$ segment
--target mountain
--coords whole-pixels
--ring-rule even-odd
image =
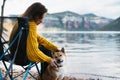
[[[91,13],[87,14],[82,15],[84,16],[89,17],[97,17],[95,14]]]
[[[106,25],[101,28],[97,29],[99,30],[106,31],[120,31],[120,17],[110,23]]]
[[[111,22],[113,20],[108,18],[107,18],[95,15],[96,14],[88,13],[90,14],[85,14],[83,15],[85,22],[84,27],[86,27],[87,29],[87,27],[92,30],[95,30],[97,28],[101,28],[105,25]]]
[[[77,13],[69,11],[65,11],[63,12],[55,13],[51,14],[47,14],[45,18],[44,19],[43,23],[45,27],[49,28],[53,27],[51,28],[60,28],[66,30],[75,31],[73,30],[82,31],[95,30],[97,28],[101,28],[106,25],[110,23],[112,20],[112,19],[101,17],[96,15],[92,13],[81,15]]]
[[[65,12],[61,12],[50,14],[48,13],[44,19],[43,21],[44,27],[42,27],[49,30],[50,29],[54,30],[52,29],[59,30],[63,30],[78,31],[86,31],[101,30],[108,30],[112,29],[112,30],[114,29],[107,27],[109,28],[105,28],[108,26],[112,26],[116,21],[114,23],[113,19],[103,17],[99,16],[96,15],[92,13],[84,14],[82,15],[74,12],[68,11],[63,11]],[[15,17],[17,15],[10,15],[11,17]]]
[[[52,14],[47,14],[47,16],[45,17],[43,22],[46,27],[55,27],[69,30],[73,29],[79,26],[80,24],[81,22],[82,24],[82,16],[76,13],[68,11],[66,11],[64,12],[56,13]],[[73,26],[75,27],[72,27]]]
[[[60,17],[63,17],[67,15],[68,16],[76,16],[74,17],[83,16],[79,14],[74,12],[68,11],[63,11],[65,12],[54,13],[52,14]]]

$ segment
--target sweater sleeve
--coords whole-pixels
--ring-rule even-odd
[[[48,40],[44,37],[38,34],[37,33],[37,38],[40,45],[42,45],[49,50],[56,51],[58,47],[54,44]]]
[[[27,53],[28,59],[34,62],[41,62],[45,61],[46,62],[50,62],[51,61],[51,57],[49,57],[43,53],[43,52],[39,50],[38,45],[39,47],[39,44],[37,40],[36,28],[36,24],[33,22],[29,22],[29,27],[30,27],[27,40]]]

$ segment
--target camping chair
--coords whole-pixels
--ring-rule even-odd
[[[0,50],[1,48],[0,55],[0,61],[1,59],[5,67],[6,71],[6,73],[4,77],[1,78],[6,79],[8,75],[10,79],[13,80],[19,76],[24,73],[23,80],[26,80],[28,74],[29,74],[36,80],[36,78],[29,72],[32,67],[36,66],[36,68],[38,72],[39,76],[40,74],[40,72],[36,62],[32,62],[28,60],[26,50],[26,44],[28,32],[29,29],[28,20],[27,18],[21,18],[19,17],[17,18],[18,22],[18,27],[19,25],[17,32],[15,33],[17,33],[14,37],[12,42],[11,42],[6,50],[3,49],[7,47],[4,46],[5,43],[6,45],[6,43],[5,39],[1,36],[0,35],[0,40],[1,38],[3,42],[0,42],[0,44],[3,44],[1,45],[0,46]],[[15,64],[20,66],[26,71],[16,76],[13,76],[13,64]],[[9,62],[10,60],[10,64],[8,68],[5,62],[5,61]],[[0,71],[0,76],[2,76],[1,72]]]

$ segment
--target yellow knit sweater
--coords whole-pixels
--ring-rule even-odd
[[[28,59],[34,62],[41,62],[45,61],[46,62],[50,62],[51,58],[47,56],[42,52],[39,50],[38,46],[41,45],[42,45],[46,48],[53,51],[57,50],[57,46],[52,43],[40,35],[37,34],[37,26],[35,22],[34,21],[30,21],[29,24],[29,31],[27,41],[27,53]]]
[[[42,36],[37,34],[37,26],[35,22],[33,21],[29,21],[29,31],[27,39],[27,45],[26,49],[28,58],[30,61],[37,62],[45,62],[43,61],[48,62],[50,62],[51,58],[47,56],[42,52],[40,51],[38,47],[40,46],[38,45],[42,45],[46,48],[53,51],[57,50],[57,46],[52,43],[51,42],[47,40],[43,37]],[[18,28],[18,22],[14,27],[12,31],[10,36],[9,43],[13,40],[13,36],[14,36]]]

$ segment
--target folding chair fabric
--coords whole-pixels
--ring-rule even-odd
[[[28,32],[29,29],[28,20],[27,18],[18,18],[18,26],[19,26],[16,33],[15,34],[17,35],[14,35],[12,43],[11,42],[8,48],[4,54],[4,52],[1,52],[0,54],[1,54],[0,56],[2,60],[3,60],[3,64],[6,66],[5,62],[4,61],[7,61],[11,60],[11,62],[9,68],[5,67],[6,68],[6,71],[7,75],[6,73],[5,78],[8,74],[11,79],[12,80],[14,80],[13,76],[11,76],[13,75],[9,73],[10,69],[12,70],[12,65],[15,64],[16,64],[23,67],[24,66],[28,65],[26,69],[26,71],[24,75],[23,80],[27,80],[26,79],[28,73],[32,76],[29,72],[29,69],[30,71],[32,65],[35,64],[37,70],[40,75],[40,72],[38,68],[37,63],[30,62],[27,57],[26,48],[26,44]],[[10,54],[5,55],[5,54],[8,50],[10,50]],[[1,49],[3,50],[3,45]],[[2,57],[3,56],[5,57]],[[34,76],[33,77],[34,79]]]

